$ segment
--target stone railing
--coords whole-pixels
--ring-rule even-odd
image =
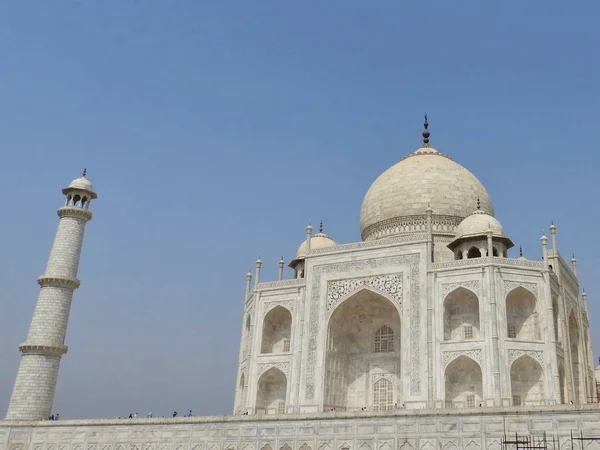
[[[303,277],[298,279],[291,279],[267,282],[258,283],[254,290],[255,291],[261,291],[263,290],[274,289],[292,287],[303,286],[306,284],[306,280]]]
[[[545,266],[544,262],[521,259],[515,259],[500,257],[483,257],[479,258],[475,258],[432,263],[431,270],[450,269],[464,267],[468,267],[493,264],[497,266],[512,266],[545,270]]]
[[[427,235],[423,233],[414,234],[381,239],[361,242],[338,245],[330,247],[309,250],[307,255],[311,256],[355,250],[360,249],[388,246],[401,243],[421,242],[427,240]]]

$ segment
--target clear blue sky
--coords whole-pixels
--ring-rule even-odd
[[[358,219],[362,197],[375,177],[419,145],[423,112],[429,113],[432,144],[474,172],[488,189],[507,233],[533,260],[540,257],[539,236],[553,218],[558,228],[559,248],[566,258],[578,254],[582,284],[589,293],[592,321],[598,321],[600,293],[597,281],[599,252],[597,182],[600,159],[598,25],[600,5],[597,1],[494,2],[304,1],[13,1],[4,1],[0,10],[0,198],[4,218],[0,241],[0,416],[4,415],[19,361],[17,345],[24,340],[37,296],[36,277],[43,272],[57,223],[56,210],[62,203],[61,189],[85,167],[100,197],[93,205],[94,219],[88,225],[80,271],[82,287],[76,291],[55,405],[63,417],[116,417],[130,412],[168,414],[174,409],[207,414],[231,412],[239,341],[245,273],[261,253],[264,279],[274,279],[281,254],[289,261],[303,237],[306,221],[324,219],[326,231],[340,243],[359,241]],[[596,350],[600,350],[600,331],[592,331]]]

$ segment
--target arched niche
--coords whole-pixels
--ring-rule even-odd
[[[563,362],[561,362],[560,361],[558,370],[559,378],[560,400],[561,405],[566,403],[566,394],[567,390],[566,385],[566,381],[565,370]]]
[[[470,248],[467,253],[467,257],[468,259],[475,258],[479,258],[482,256],[481,253],[480,249],[474,246]]]
[[[267,313],[263,322],[261,353],[283,353],[286,348],[286,341],[289,352],[289,345],[291,334],[292,316],[289,310],[281,306],[276,306]]]
[[[287,379],[284,372],[274,367],[268,370],[260,376],[258,383],[256,406],[257,413],[261,414],[280,414],[285,411],[287,388]]]
[[[251,333],[250,335],[251,327],[251,318],[249,313],[246,317],[243,340],[244,344],[244,357],[248,354],[251,342]]]
[[[524,355],[516,359],[512,364],[510,372],[512,399],[513,406],[540,405],[544,403],[543,369],[539,363],[528,355]]]
[[[580,347],[579,341],[580,339],[580,335],[577,321],[573,312],[569,316],[568,327],[571,359],[572,365],[573,381],[574,397],[574,401],[579,401],[581,393],[581,375],[580,352],[579,353]]]
[[[552,304],[553,320],[555,340],[559,345],[562,345],[561,333],[559,327],[559,310],[558,301],[556,297],[552,297]]]
[[[479,364],[470,358],[463,355],[455,359],[446,367],[445,374],[445,397],[447,407],[457,408],[476,407],[480,405],[483,401],[482,380],[482,372]]]
[[[454,341],[480,339],[479,301],[475,293],[463,287],[459,287],[449,293],[444,300],[444,340],[450,340]]]
[[[241,410],[245,408],[246,406],[245,402],[246,398],[245,374],[242,371],[240,378],[238,390],[238,409]]]
[[[509,292],[506,298],[507,334],[508,338],[523,340],[540,340],[540,335],[536,297],[528,290],[520,286]]]
[[[395,305],[385,296],[365,288],[352,295],[336,307],[329,320],[327,339],[324,384],[324,410],[359,410],[364,407],[387,408],[389,396],[393,396],[394,403],[398,403],[397,390],[400,371],[400,317]],[[387,379],[391,385],[386,383],[375,386],[379,379]],[[380,399],[384,389],[386,393],[385,401]]]

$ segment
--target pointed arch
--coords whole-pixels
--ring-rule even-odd
[[[470,248],[467,253],[467,257],[468,259],[475,258],[479,258],[482,256],[481,253],[480,249],[475,246],[474,246]]]
[[[275,367],[272,367],[261,375],[258,381],[258,385],[256,403],[257,412],[265,414],[278,414],[281,410],[281,403],[286,404],[287,388],[287,377],[282,371]]]
[[[261,353],[284,353],[286,346],[286,340],[289,344],[291,336],[292,314],[288,309],[282,306],[277,305],[266,314],[263,320],[262,342],[261,347]]]
[[[245,409],[246,405],[246,392],[245,375],[243,371],[240,376],[239,386],[238,391],[238,409],[241,410]]]
[[[566,385],[566,380],[564,364],[561,360],[560,360],[558,369],[559,379],[560,401],[561,405],[566,403],[566,394],[567,390]]]
[[[336,306],[328,321],[325,361],[325,370],[323,399],[323,409],[327,411],[333,409],[340,411],[368,406],[373,403],[370,391],[372,377],[376,374],[391,381],[395,387],[401,370],[398,364],[400,353],[400,315],[398,311],[398,305],[387,297],[369,288],[361,288]]]
[[[522,355],[511,364],[510,375],[513,406],[540,405],[544,403],[545,398],[543,380],[543,370],[540,364],[534,359],[527,355]]]
[[[560,332],[559,325],[560,324],[559,317],[559,310],[558,301],[556,297],[552,297],[552,310],[553,316],[554,334],[555,340],[557,344],[562,346],[562,341],[561,337],[562,333]]]
[[[451,340],[455,341],[476,339],[480,339],[479,301],[477,296],[473,291],[461,286],[448,293],[444,300],[444,340]]]
[[[247,314],[246,318],[243,339],[244,345],[243,349],[244,355],[245,358],[249,352],[250,347],[252,339],[251,336],[251,318],[250,314]]]
[[[573,383],[574,402],[579,402],[582,391],[581,374],[580,340],[580,336],[579,327],[573,311],[569,313],[568,327],[571,361],[572,365]]]
[[[354,290],[346,294],[339,299],[334,302],[333,306],[328,310],[329,314],[328,319],[330,319],[337,309],[343,305],[347,300],[363,292],[367,294],[370,293],[381,297],[387,300],[394,305],[399,315],[401,315],[402,311],[401,304],[395,299],[386,292],[373,286],[367,285],[361,285]]]
[[[506,297],[507,337],[522,340],[539,340],[540,336],[537,306],[537,300],[534,294],[530,291],[521,286],[519,286],[509,291]]]
[[[479,364],[467,356],[462,355],[449,363],[445,370],[445,395],[447,407],[475,407],[481,403],[483,398],[482,370]]]

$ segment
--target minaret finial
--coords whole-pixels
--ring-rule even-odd
[[[522,246],[519,246],[519,256],[522,257],[523,257],[523,251]]]
[[[481,208],[480,198],[478,196],[477,198],[477,210],[480,210]]]
[[[427,115],[426,113],[424,116],[424,130],[422,134],[423,138],[423,147],[429,147],[429,139],[430,133],[428,130],[428,125],[429,127]]]
[[[82,175],[82,177],[84,177],[85,179],[87,172],[87,168],[84,168]]]
[[[321,219],[319,227],[319,232],[322,233],[323,233],[323,220]]]

